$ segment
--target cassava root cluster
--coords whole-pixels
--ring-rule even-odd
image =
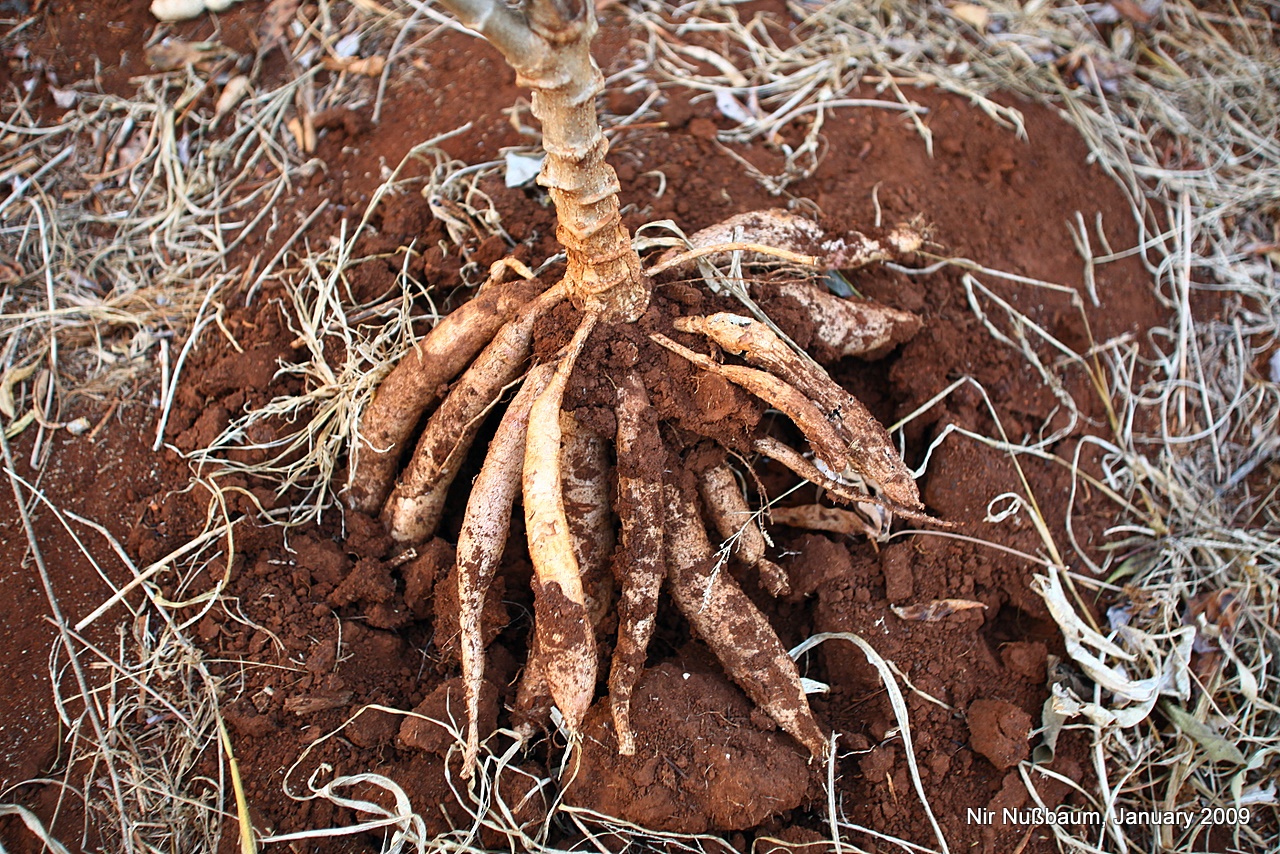
[[[806,454],[757,428],[744,451],[770,458],[863,512],[872,532],[887,525],[891,513],[925,519],[915,484],[880,424],[820,366],[758,319],[723,311],[664,319],[651,305],[654,271],[688,271],[693,258],[735,251],[779,256],[814,269],[849,268],[910,254],[922,238],[905,225],[876,240],[854,232],[830,236],[806,219],[778,210],[742,215],[693,236],[691,251],[663,257],[646,272],[619,217],[616,176],[603,158],[608,147],[596,121],[593,99],[603,84],[587,48],[595,25],[589,4],[575,9],[555,0],[531,0],[519,9],[489,0],[448,0],[444,4],[497,45],[533,92],[548,155],[541,178],[556,206],[567,262],[563,278],[549,285],[515,262],[499,262],[473,299],[437,324],[384,381],[360,421],[346,497],[352,508],[380,516],[395,539],[409,546],[431,538],[445,513],[445,497],[485,418],[513,388],[465,507],[457,549],[462,665],[469,721],[463,774],[471,775],[479,751],[478,706],[484,671],[483,604],[507,541],[516,499],[521,500],[534,579],[534,630],[516,704],[533,718],[556,706],[569,733],[576,733],[596,696],[598,677],[597,629],[616,608],[617,632],[608,677],[608,700],[621,753],[637,750],[629,714],[631,694],[643,669],[663,583],[675,605],[754,703],[819,759],[828,741],[809,708],[796,667],[766,619],[717,559],[704,517],[774,596],[789,590],[786,573],[766,557],[766,540],[730,468],[719,463],[692,474],[652,465],[667,456],[676,427],[664,422],[638,365],[611,372],[611,436],[580,423],[563,405],[583,351],[605,339],[643,328],[643,349],[653,358],[677,358],[693,373],[737,387],[790,419],[810,446]],[[833,357],[882,352],[918,330],[917,317],[864,301],[841,300],[813,283],[758,284],[808,313],[824,352]],[[571,339],[549,359],[536,360],[540,322],[567,303],[580,319]],[[727,437],[705,427],[696,439],[725,446]],[[426,423],[411,455],[407,442],[425,416]]]

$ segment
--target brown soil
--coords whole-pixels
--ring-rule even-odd
[[[287,832],[353,821],[351,812],[317,801],[297,804],[282,792],[282,779],[304,750],[367,704],[420,712],[422,719],[369,709],[313,751],[285,782],[296,792],[322,762],[345,774],[374,770],[401,783],[434,834],[465,818],[445,783],[447,740],[422,718],[461,717],[450,591],[453,543],[477,457],[455,486],[442,534],[416,561],[399,565],[378,522],[352,513],[288,533],[250,521],[240,524],[229,598],[194,628],[223,683],[222,704],[258,829]],[[967,808],[1020,806],[1030,801],[1017,771],[1045,696],[1045,658],[1062,650],[1055,627],[1028,584],[1036,565],[995,549],[932,535],[901,536],[886,545],[777,527],[773,555],[792,575],[792,595],[774,601],[744,572],[743,585],[789,647],[816,632],[856,632],[901,669],[921,693],[907,693],[916,753],[932,807],[953,849],[1051,851],[1048,831],[969,825]],[[1078,210],[1090,224],[1100,213],[1112,247],[1135,244],[1127,206],[1106,177],[1087,166],[1084,144],[1048,111],[1024,104],[1029,140],[1021,141],[954,97],[912,90],[937,141],[933,158],[906,119],[874,110],[837,112],[824,127],[829,152],[815,176],[789,189],[816,203],[830,228],[863,226],[875,218],[874,194],[888,224],[923,214],[938,252],[1083,290],[1082,267],[1065,222]],[[567,800],[656,828],[722,834],[738,849],[760,835],[801,843],[825,832],[823,781],[806,766],[803,752],[727,680],[714,657],[665,601],[634,711],[641,749],[627,761],[616,758],[604,703],[593,708]],[[452,34],[435,43],[434,64],[394,81],[383,124],[373,129],[364,106],[325,122],[316,154],[326,167],[291,205],[301,217],[323,196],[335,203],[312,229],[313,246],[338,233],[338,219],[362,212],[385,164],[397,164],[411,145],[473,119],[475,128],[445,145],[457,157],[480,161],[521,140],[501,112],[522,95],[491,50]],[[914,278],[871,268],[846,274],[860,293],[923,317],[923,332],[882,360],[838,363],[833,373],[886,424],[913,411],[958,377],[971,376],[986,390],[1009,437],[1035,436],[1057,403],[1019,354],[994,342],[974,316],[957,270]],[[40,482],[52,504],[104,523],[142,565],[202,530],[207,495],[185,489],[191,470],[178,454],[148,450],[156,416],[147,393],[125,402],[94,441],[60,437]],[[0,491],[1,609],[0,790],[52,820],[58,787],[23,780],[59,777],[69,761],[49,698],[47,661],[55,633],[8,489]],[[911,782],[889,701],[874,670],[851,644],[833,640],[802,660],[806,675],[831,686],[812,700],[820,722],[838,732],[837,795],[848,821],[925,845],[935,842]],[[671,217],[690,233],[735,213],[779,205],[709,138],[723,121],[710,103],[672,92],[667,128],[625,134],[613,143],[631,225]],[[248,308],[232,297],[225,323],[246,349],[237,354],[222,335],[207,334],[193,351],[166,440],[186,452],[210,442],[235,415],[297,386],[273,374],[295,338],[269,291]],[[920,488],[929,511],[967,533],[1034,555],[1042,545],[1025,515],[1000,524],[983,523],[990,499],[1017,486],[1017,473],[1008,455],[953,435],[935,451]],[[152,23],[140,4],[54,3],[28,37],[66,83],[103,59],[103,85],[125,91]],[[1146,328],[1163,318],[1139,261],[1130,259],[1097,270],[1102,306],[1083,319],[1064,294],[990,279],[986,284],[1039,325],[1074,348]],[[353,296],[366,301],[392,288],[410,242],[425,248],[414,274],[448,294],[460,264],[433,249],[445,233],[417,194],[390,198],[362,250],[388,254],[352,273]],[[733,390],[650,353],[646,381],[674,434],[690,437],[713,426],[739,451],[764,410]],[[492,597],[486,723],[507,727],[529,636],[530,572],[518,525]],[[110,594],[54,516],[37,507],[36,528],[67,620],[78,620]],[[523,260],[535,263],[553,252],[553,223],[537,192],[487,185]],[[906,427],[906,459],[913,467],[947,424],[993,435],[998,431],[976,389],[965,387]],[[1052,531],[1062,531],[1069,489],[1069,468],[1023,457],[1022,468]],[[967,598],[985,605],[931,623],[901,620],[889,606]],[[567,402],[586,420],[601,418],[601,373],[580,372]],[[656,305],[685,313],[714,302],[696,285],[670,281],[659,288]],[[1069,780],[1088,777],[1087,744],[1066,733],[1052,768]],[[540,742],[517,761],[538,778],[559,769],[564,753],[553,740]],[[1106,421],[1083,371],[1066,366],[1063,381],[1095,425]],[[224,16],[223,40],[249,39],[256,3]],[[609,18],[596,55],[618,57],[629,37],[620,19]],[[80,838],[79,807],[67,802],[54,827],[69,844]],[[668,463],[695,468],[715,461],[691,438]],[[1105,520],[1075,510],[1080,542],[1098,542]],[[584,364],[606,366],[636,358],[634,347],[584,355]],[[777,467],[759,466],[762,485],[776,496],[794,483]],[[29,844],[13,819],[0,819],[0,843],[17,852]],[[378,837],[346,837],[311,850],[375,850]],[[780,161],[777,152],[759,144],[739,152],[767,172]],[[471,259],[485,265],[507,251],[492,239],[468,247]],[[567,310],[549,319],[540,347],[560,346],[556,329],[574,321]],[[104,543],[87,542],[117,583],[125,576]],[[1070,799],[1068,790],[1041,777],[1039,790],[1050,807]],[[112,619],[102,619],[89,638],[110,647],[116,642]],[[36,477],[25,458],[30,437],[15,442],[19,475]],[[635,106],[619,91],[605,100],[618,113]],[[193,38],[211,35],[212,22],[184,25]],[[240,482],[262,501],[277,502],[261,484]],[[657,197],[649,171],[663,171],[667,190]],[[69,41],[72,32],[106,32],[104,39]],[[1076,438],[1051,450],[1070,461]],[[233,511],[258,515],[247,497]],[[247,252],[273,253],[265,238]]]

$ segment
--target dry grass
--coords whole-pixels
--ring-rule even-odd
[[[1280,58],[1266,5],[1243,7],[1246,15],[1205,13],[1186,0],[1165,0],[1145,25],[1119,18],[1110,4],[984,2],[985,22],[957,3],[794,3],[797,45],[781,46],[766,23],[713,0],[672,8],[653,0],[630,7],[645,48],[609,85],[646,94],[636,112],[611,118],[614,136],[642,133],[666,87],[689,86],[739,123],[719,140],[727,147],[777,133],[797,116],[810,116],[807,134],[786,141],[784,169],[769,175],[742,163],[767,189],[782,196],[822,158],[822,123],[831,111],[874,108],[913,114],[912,86],[956,91],[1013,133],[1022,133],[1019,113],[989,99],[1008,90],[1051,105],[1085,137],[1097,161],[1125,190],[1142,237],[1138,247],[1110,247],[1088,221],[1074,228],[1089,286],[1079,300],[1097,302],[1092,270],[1136,252],[1148,266],[1170,320],[1141,340],[1098,341],[1087,353],[1072,352],[983,285],[999,273],[962,261],[967,296],[996,343],[1014,348],[1069,413],[1078,410],[1059,380],[1068,370],[1085,371],[1111,413],[1105,438],[1086,438],[1071,460],[1053,456],[1053,435],[1030,444],[955,431],[937,441],[975,441],[1068,468],[1077,480],[1072,503],[1110,501],[1116,514],[1104,549],[1084,546],[1071,524],[1050,531],[1025,480],[991,496],[994,525],[1021,513],[1041,531],[1041,590],[1067,635],[1074,665],[1100,687],[1082,697],[1060,682],[1044,721],[1048,737],[1064,726],[1088,729],[1097,784],[1079,792],[1100,810],[1249,808],[1249,823],[1174,831],[1113,824],[1093,831],[1055,830],[1061,849],[1085,851],[1273,850],[1280,846],[1275,774],[1280,718],[1275,659],[1280,601],[1280,528],[1275,499],[1280,391],[1256,366],[1279,345]],[[317,88],[309,75],[249,97],[228,136],[210,145],[211,114],[188,113],[189,134],[175,139],[175,115],[208,80],[182,71],[151,78],[131,101],[84,92],[60,125],[41,126],[16,91],[5,99],[1,172],[14,189],[0,203],[6,286],[0,312],[0,406],[8,435],[37,430],[33,462],[45,457],[49,430],[86,428],[61,421],[79,394],[110,402],[153,393],[158,414],[172,400],[191,341],[220,327],[222,294],[280,279],[304,358],[282,369],[302,378],[304,393],[246,415],[194,460],[213,494],[207,536],[171,559],[140,569],[109,543],[146,600],[130,609],[118,595],[93,618],[118,620],[120,642],[111,650],[95,648],[63,620],[51,668],[78,775],[57,781],[124,850],[212,851],[236,805],[218,709],[220,693],[186,631],[218,597],[234,544],[216,483],[221,474],[257,474],[296,498],[280,521],[312,520],[335,502],[334,462],[353,437],[357,413],[391,363],[410,347],[418,295],[356,307],[344,286],[363,222],[352,223],[335,243],[312,242],[302,227],[277,255],[228,270],[225,254],[255,228],[280,229],[274,207],[306,158],[285,116],[300,99],[318,109],[341,98],[380,110],[387,81],[442,23],[431,7],[364,4],[339,19],[331,9],[288,47],[295,58],[357,30],[388,57],[381,79]],[[344,799],[344,785],[379,786],[387,796],[363,810],[390,829],[387,850],[476,851],[482,827],[521,850],[552,850],[551,822],[578,829],[604,851],[621,840],[688,851],[726,850],[714,836],[673,838],[561,805],[539,825],[520,824],[500,785],[517,769],[510,752],[485,756],[477,785],[457,792],[474,820],[454,833],[426,840],[411,798],[385,777],[293,783],[296,797]],[[473,221],[501,227],[474,181],[489,164],[452,163],[428,142],[413,153],[428,166],[412,184],[393,174],[381,193],[428,190],[473,208]],[[231,454],[257,420],[292,420],[298,428],[261,451],[269,462],[246,472]],[[836,849],[883,845],[845,821],[832,782],[829,815]],[[716,32],[738,48],[729,60],[690,49],[681,34]],[[1099,590],[1117,601],[1104,626],[1092,625],[1080,601]],[[55,514],[92,541],[106,531],[35,501],[31,512]],[[183,602],[164,601],[152,579],[161,571],[177,573]],[[1192,302],[1206,294],[1223,300],[1222,313],[1197,318]],[[12,488],[24,508],[35,493],[18,479],[5,442]],[[1099,452],[1103,469],[1090,475],[1077,465],[1086,446]],[[1049,772],[1027,762],[1020,771],[1033,792]],[[1089,571],[1065,572],[1068,556]],[[1061,286],[1016,279],[1025,288]],[[553,780],[535,786],[552,798]]]

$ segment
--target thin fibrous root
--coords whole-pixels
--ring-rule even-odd
[[[667,562],[669,586],[677,607],[720,660],[729,676],[743,689],[750,699],[820,760],[827,757],[828,742],[811,711],[797,669],[769,623],[728,573],[719,571],[693,498],[677,485],[664,485],[667,514]]]
[[[562,479],[564,500],[570,529],[584,589],[584,598],[592,625],[597,626],[605,616],[611,603],[614,586],[608,563],[615,547],[615,526],[611,511],[610,469],[607,439],[579,422],[571,412],[561,412],[563,463]]]
[[[822,411],[800,392],[782,380],[764,371],[733,365],[723,365],[704,355],[691,350],[659,333],[652,333],[650,339],[707,371],[714,373],[744,388],[793,420],[819,455],[835,470],[843,471],[850,462],[844,439]]]
[[[439,321],[380,384],[377,392],[359,420],[358,440],[352,443],[350,479],[346,497],[349,507],[372,515],[379,512],[392,488],[404,444],[429,406],[436,401],[447,384],[465,369],[497,332],[523,306],[545,289],[545,283],[535,279],[485,285],[472,299]]]
[[[820,365],[798,354],[765,324],[743,316],[728,313],[678,318],[673,325],[681,331],[702,333],[724,349],[776,374],[817,405],[837,428],[848,451],[849,467],[889,500],[909,509],[922,510],[918,488],[884,428],[858,399],[836,384]],[[824,457],[834,471],[847,476],[848,472]]]
[[[457,548],[461,661],[468,715],[468,730],[462,773],[464,780],[471,777],[479,751],[479,703],[485,668],[482,616],[484,602],[507,540],[512,509],[520,487],[529,415],[533,401],[546,387],[554,371],[554,364],[544,364],[532,369],[501,420],[479,473],[474,482],[463,520]]]
[[[497,401],[506,387],[516,381],[530,353],[533,327],[537,319],[565,298],[565,289],[558,284],[521,308],[516,317],[502,327],[481,354],[462,376],[430,419],[417,445],[412,460],[384,506],[382,515],[389,533],[399,542],[422,543],[433,534],[443,514],[447,493],[488,411]]]
[[[895,347],[912,339],[922,327],[922,320],[916,315],[867,300],[841,297],[818,285],[806,282],[787,282],[777,285],[776,294],[793,300],[803,308],[812,322],[815,338],[813,345],[817,358],[830,361],[845,357],[877,358]]]
[[[618,634],[609,677],[609,698],[621,755],[635,754],[635,734],[630,722],[630,701],[643,667],[654,626],[661,583],[666,573],[662,532],[664,511],[661,478],[650,473],[656,463],[659,473],[665,453],[658,429],[657,418],[640,379],[629,373],[618,387],[616,402],[618,494],[622,547],[615,557],[614,570],[620,589]]]
[[[813,256],[813,261],[804,265],[822,269],[848,269],[901,258],[917,251],[924,244],[924,236],[919,228],[912,224],[898,224],[880,238],[873,238],[856,231],[832,237],[816,223],[799,215],[780,209],[768,209],[738,214],[689,236],[691,250],[743,241],[748,241],[791,253]],[[661,265],[671,264],[682,253],[677,250],[669,250],[658,260]],[[768,256],[747,252],[743,260],[747,264],[767,262]],[[726,253],[711,256],[712,263],[722,264],[727,261]]]
[[[853,504],[865,515],[877,536],[887,529],[889,521],[894,514],[907,520],[937,528],[951,528],[953,524],[935,518],[923,512],[900,506],[868,494],[864,483],[859,483],[857,479],[847,480],[825,472],[798,452],[778,440],[767,436],[754,439],[753,446],[757,452],[779,463],[801,478],[822,488],[839,500]]]
[[[755,569],[759,574],[763,587],[774,597],[787,595],[790,591],[790,584],[786,572],[765,557],[766,542],[753,512],[747,502],[729,465],[721,464],[705,470],[699,480],[699,488],[709,515],[722,541],[735,541],[737,555],[744,564]]]
[[[547,387],[535,400],[531,409],[522,476],[527,538],[535,575],[535,632],[544,657],[542,662],[550,692],[569,732],[577,733],[594,694],[597,669],[595,638],[586,607],[584,590],[565,509],[561,478],[563,467],[560,416],[564,393],[576,360],[600,316],[595,312],[586,314],[562,356]]]

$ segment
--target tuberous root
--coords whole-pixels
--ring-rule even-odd
[[[661,465],[665,456],[657,426],[657,419],[641,381],[629,374],[618,387],[616,407],[618,488],[617,505],[620,510],[622,547],[615,557],[614,572],[620,588],[618,633],[609,676],[610,705],[621,755],[635,754],[635,736],[630,721],[630,706],[634,688],[640,677],[656,619],[660,586],[665,575]]]
[[[719,570],[694,501],[678,485],[665,485],[668,585],[677,607],[720,660],[729,676],[742,688],[749,698],[820,760],[827,757],[828,742],[812,714],[797,669],[768,622],[728,573]]]
[[[409,465],[384,506],[383,519],[392,537],[401,542],[422,543],[433,534],[443,514],[447,493],[487,413],[497,402],[505,388],[516,381],[530,353],[533,326],[537,319],[566,297],[562,287],[553,287],[523,307],[513,320],[504,325],[455,386],[429,420]]]
[[[532,369],[501,420],[467,504],[457,547],[461,660],[469,725],[462,772],[464,779],[469,779],[474,769],[479,749],[479,705],[484,676],[484,657],[482,615],[484,602],[508,537],[512,509],[521,485],[521,476],[530,411],[533,401],[547,387],[555,366],[548,363]]]
[[[381,383],[372,401],[361,415],[357,440],[352,447],[351,471],[346,499],[351,508],[370,514],[378,513],[392,488],[405,443],[424,412],[439,398],[441,390],[469,365],[502,326],[546,287],[535,278],[507,283],[495,281],[500,272],[495,269],[494,280],[469,301],[445,317],[410,351]]]
[[[595,642],[565,506],[561,478],[563,466],[560,413],[567,381],[577,359],[599,316],[588,313],[559,361],[550,382],[532,404],[524,457],[522,477],[527,537],[535,575],[535,630],[543,655],[543,666],[550,692],[569,732],[577,733],[594,694],[597,667]]]
[[[774,597],[787,595],[790,591],[790,583],[785,571],[765,557],[766,541],[755,512],[751,510],[729,465],[722,464],[705,470],[699,481],[699,488],[708,513],[720,537],[727,543],[733,542],[737,557],[745,564],[758,572],[762,586]]]

